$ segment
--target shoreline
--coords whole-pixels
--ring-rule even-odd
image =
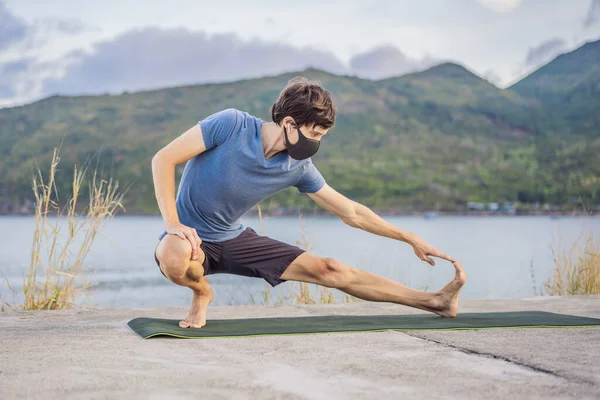
[[[575,217],[596,217],[600,216],[600,210],[595,210],[588,213],[560,212],[518,212],[512,213],[490,212],[447,212],[443,211],[435,212],[430,211],[426,212],[419,211],[411,212],[397,212],[383,211],[376,209],[371,209],[378,215],[382,217],[421,217],[427,219],[441,217],[526,217],[533,216],[554,218]],[[277,213],[262,213],[263,218],[268,217],[272,218],[279,217],[335,217],[326,211],[311,211],[305,213],[299,212]],[[116,214],[113,218],[132,216],[161,217],[161,213],[131,212],[127,212],[120,214]],[[0,217],[34,217],[35,215],[31,213],[0,213]],[[250,211],[244,216],[251,217],[258,217],[259,213]]]

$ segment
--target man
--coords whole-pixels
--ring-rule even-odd
[[[191,288],[193,295],[190,313],[178,326],[186,328],[200,328],[205,325],[207,308],[215,296],[205,275],[223,273],[263,278],[273,287],[288,280],[312,283],[336,289],[365,300],[401,304],[432,312],[444,317],[456,317],[458,296],[467,276],[458,261],[437,250],[416,235],[393,226],[364,206],[345,197],[330,187],[309,158],[316,153],[322,140],[334,125],[336,110],[331,94],[317,83],[298,77],[290,80],[271,108],[272,122],[266,122],[241,111],[229,109],[214,114],[201,121],[156,153],[152,160],[152,167],[156,198],[166,227],[155,250],[155,259],[163,275],[174,283]],[[297,247],[262,236],[240,224],[240,218],[260,201],[289,186],[295,186],[299,192],[308,194],[315,202],[353,227],[408,243],[420,259],[435,265],[431,256],[449,260],[455,268],[455,278],[438,293],[420,292],[374,274],[356,269],[331,258],[315,256]],[[175,199],[175,165],[186,162]]]

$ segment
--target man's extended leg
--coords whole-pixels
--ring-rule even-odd
[[[159,266],[168,279],[179,285],[189,287],[193,292],[192,304],[188,315],[185,320],[179,322],[179,326],[185,328],[198,328],[203,327],[206,323],[206,314],[209,303],[214,299],[214,293],[211,288],[208,281],[204,276],[204,269],[202,265],[206,256],[202,250],[198,250],[198,260],[191,260],[192,250],[190,242],[175,235],[166,235],[157,246],[156,252],[156,256],[159,261]]]
[[[292,262],[281,276],[282,280],[291,280],[317,284],[328,287],[337,289],[354,296],[365,300],[379,302],[390,302],[409,306],[433,312],[444,317],[455,317],[458,310],[458,297],[460,290],[466,281],[466,275],[464,269],[457,263],[453,264],[456,272],[454,279],[438,292],[434,293],[423,292],[415,290],[388,279],[369,272],[353,268],[334,259],[317,257],[307,252],[302,254]]]

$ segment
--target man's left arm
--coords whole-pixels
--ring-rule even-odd
[[[350,226],[364,230],[371,233],[405,242],[411,245],[416,255],[422,260],[427,262],[435,266],[435,262],[430,256],[438,257],[455,263],[457,260],[445,254],[431,246],[422,239],[413,233],[400,229],[386,221],[367,207],[359,203],[347,198],[326,184],[320,190],[315,193],[307,193],[316,203],[331,213],[337,216],[345,223]]]

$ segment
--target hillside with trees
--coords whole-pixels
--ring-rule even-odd
[[[588,208],[600,202],[600,47],[599,40],[559,57],[507,89],[500,89],[459,65],[446,63],[421,72],[375,81],[336,75],[313,69],[275,76],[226,83],[195,85],[116,95],[80,96],[53,96],[25,106],[0,109],[0,213],[14,213],[28,200],[33,200],[31,182],[36,162],[43,171],[48,170],[53,147],[61,146],[61,164],[57,179],[59,194],[71,186],[73,165],[89,160],[127,187],[124,205],[129,213],[157,213],[150,164],[152,156],[163,146],[201,119],[224,108],[234,107],[269,121],[269,108],[287,81],[297,75],[318,80],[334,94],[338,108],[338,120],[313,160],[330,185],[349,197],[371,207],[398,211],[463,210],[468,201],[520,203],[522,209],[537,203],[549,203],[571,207],[575,203],[584,203]],[[313,207],[311,200],[289,188],[266,200],[270,207]],[[176,173],[178,179],[183,169],[182,164]]]

